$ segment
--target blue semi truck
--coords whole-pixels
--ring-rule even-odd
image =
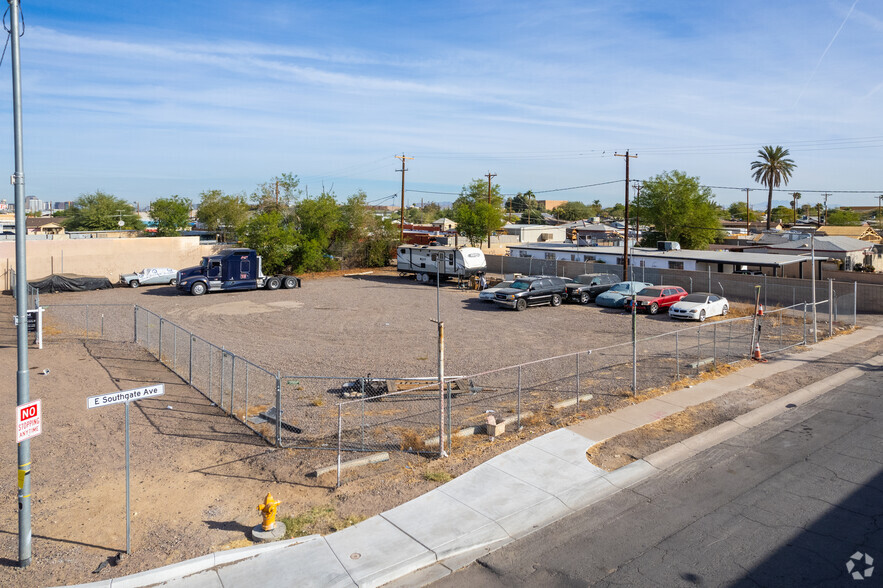
[[[301,286],[301,279],[295,276],[283,275],[266,276],[262,273],[261,258],[254,250],[242,248],[223,249],[219,254],[204,257],[198,266],[178,270],[176,287],[179,291],[198,296],[212,291],[239,291],[263,288],[269,290],[297,288]]]

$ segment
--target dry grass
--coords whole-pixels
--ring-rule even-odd
[[[248,407],[247,411],[242,409],[235,411],[234,414],[238,419],[243,421],[250,417],[258,415],[263,412],[267,411],[269,409],[269,405],[253,405]]]
[[[400,427],[392,432],[400,437],[400,449],[403,451],[422,451],[426,450],[425,435],[422,434],[412,429],[402,428]]]

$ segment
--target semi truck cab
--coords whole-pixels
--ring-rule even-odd
[[[180,291],[196,295],[201,295],[207,292],[252,290],[262,288],[273,290],[282,287],[286,289],[300,287],[301,279],[295,276],[280,275],[268,276],[262,275],[261,258],[253,249],[233,248],[223,250],[217,255],[203,257],[199,266],[183,269],[178,272],[176,288]]]

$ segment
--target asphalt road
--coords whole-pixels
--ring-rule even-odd
[[[491,554],[434,585],[442,587],[479,586],[853,586],[883,586],[883,420],[883,369],[870,370],[854,381],[690,459],[638,485]],[[872,556],[878,569],[870,571],[865,558],[858,555],[850,571],[862,576],[861,581],[852,577],[846,563],[858,552]]]

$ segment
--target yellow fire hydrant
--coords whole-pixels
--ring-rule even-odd
[[[282,502],[278,500],[275,500],[269,491],[263,503],[258,505],[257,508],[261,513],[262,517],[262,528],[265,532],[273,529],[275,525],[275,521],[277,510],[277,506]]]

